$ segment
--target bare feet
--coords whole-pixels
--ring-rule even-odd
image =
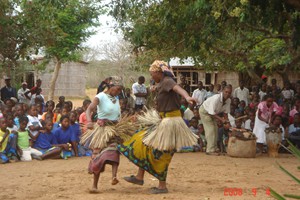
[[[114,185],[118,184],[119,182],[119,180],[115,177],[113,177],[111,184]]]
[[[96,188],[91,188],[93,189],[89,189],[89,193],[92,194],[96,194],[101,192]]]

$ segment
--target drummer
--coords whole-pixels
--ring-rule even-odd
[[[205,136],[207,141],[206,155],[219,155],[219,152],[217,152],[217,139],[218,133],[217,120],[221,121],[223,124],[228,121],[228,114],[230,111],[230,107],[231,101],[230,97],[232,92],[232,87],[230,86],[225,86],[222,91],[221,93],[214,95],[206,100],[204,102],[201,106],[199,110],[200,115],[204,128],[205,132]],[[222,113],[223,113],[223,118],[218,115]]]

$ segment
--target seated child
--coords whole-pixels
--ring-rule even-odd
[[[218,135],[217,142],[218,148],[219,148],[221,153],[226,153],[226,149],[225,147],[226,141],[228,141],[230,129],[231,126],[229,122],[223,124],[223,127],[220,127],[218,130]]]
[[[57,140],[58,144],[65,144],[70,143],[75,154],[75,156],[78,156],[78,144],[76,134],[75,135],[72,131],[72,129],[70,126],[70,120],[68,115],[63,115],[61,118],[61,127],[57,128],[53,133]]]
[[[288,129],[288,138],[294,145],[300,149],[300,113],[296,113],[293,118],[294,120],[293,124],[290,125]]]
[[[201,138],[200,140],[200,136],[198,126],[198,119],[194,117],[189,121],[189,123],[190,127],[189,127],[191,131],[195,134],[199,136],[198,144],[193,146],[191,146],[183,147],[180,152],[188,152],[201,151],[202,147],[203,149],[203,144]]]
[[[19,117],[23,116],[24,114],[24,110],[23,106],[24,107],[22,103],[18,103],[20,104],[16,104],[15,107],[15,114],[14,123],[17,127],[18,129],[19,127]]]
[[[24,161],[31,161],[33,157],[34,158],[40,160],[42,155],[42,153],[36,149],[30,147],[30,137],[32,136],[31,134],[26,128],[29,120],[28,119],[26,116],[21,116],[19,119],[20,127],[18,131],[18,146],[21,150],[21,160]]]
[[[0,161],[2,164],[7,163],[9,162],[9,158],[10,154],[12,154],[17,155],[16,150],[16,135],[14,134],[10,134],[9,129],[8,131],[7,126],[6,119],[2,117],[1,119],[0,117]]]
[[[245,129],[250,130],[252,131],[254,126],[255,118],[255,110],[249,110],[248,115],[249,120],[248,118],[245,122]],[[253,123],[253,127],[251,127],[251,123]]]
[[[281,144],[287,147],[288,145],[287,141],[285,139],[285,130],[283,126],[282,125],[282,117],[280,115],[276,115],[273,119],[271,126],[273,126],[281,129],[282,133],[282,139]],[[282,147],[280,147],[279,150],[279,152],[286,152],[286,150]]]
[[[7,124],[7,128],[10,132],[11,133],[17,133],[18,129],[18,128],[14,123],[14,118],[12,113],[8,113],[6,119]]]
[[[38,112],[37,107],[34,103],[33,105],[30,105],[28,113],[28,121],[27,128],[29,131],[31,135],[32,146],[33,145],[35,141],[38,136],[39,132],[43,129],[42,124],[41,124],[39,119],[38,118]]]
[[[56,139],[55,137],[52,133],[53,120],[51,119],[47,119],[44,121],[45,125],[45,132],[43,133],[41,132],[38,137],[34,145],[34,147],[40,151],[43,155],[41,157],[43,160],[46,159],[65,158],[67,158],[66,157],[63,150],[68,151],[70,150],[70,146],[67,144],[58,144]]]
[[[53,115],[53,123],[55,123],[57,119],[57,114],[54,112],[53,112],[55,105],[54,101],[50,100],[46,102],[46,112],[44,112],[42,116],[42,120],[45,120],[46,118],[46,114],[50,114],[49,113]]]

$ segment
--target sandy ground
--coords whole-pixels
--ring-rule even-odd
[[[86,157],[78,158],[73,158],[66,160],[52,160],[25,162],[20,162],[0,165],[0,179],[1,183],[0,192],[0,200],[11,199],[51,200],[54,199],[77,199],[81,200],[88,199],[133,199],[137,200],[156,199],[215,200],[224,199],[256,199],[263,200],[272,198],[266,194],[266,188],[271,187],[280,193],[299,193],[299,185],[281,171],[276,166],[276,162],[280,163],[298,177],[300,177],[300,173],[295,167],[300,165],[298,160],[292,156],[287,154],[281,154],[278,159],[268,158],[266,154],[257,158],[249,159],[233,158],[226,156],[208,156],[203,153],[176,153],[169,167],[168,180],[169,193],[161,195],[153,195],[149,194],[149,188],[157,186],[158,181],[150,175],[146,173],[144,186],[133,185],[123,180],[122,177],[136,173],[137,168],[124,157],[122,155],[118,174],[120,182],[117,186],[111,186],[111,167],[107,166],[106,171],[101,175],[99,184],[100,194],[89,194],[87,190],[91,187],[92,181],[92,175],[87,173],[87,167],[90,158]],[[234,188],[242,190],[242,195],[230,196],[229,190]],[[75,107],[81,106],[84,99],[73,98],[68,100],[72,100]],[[93,99],[97,89],[87,89],[87,96]]]
[[[111,167],[107,166],[106,171],[101,175],[99,184],[100,194],[89,194],[88,189],[92,183],[92,175],[87,173],[88,157],[75,158],[71,158],[67,160],[52,160],[25,162],[20,162],[0,165],[0,178],[1,182],[0,199],[77,199],[144,199],[201,199],[205,200],[212,199],[273,199],[266,194],[266,187],[271,187],[281,193],[299,193],[299,186],[295,182],[276,167],[276,161],[284,166],[298,177],[300,176],[299,172],[295,167],[300,165],[298,160],[290,155],[282,154],[278,159],[268,158],[266,154],[257,158],[249,159],[233,158],[226,156],[208,156],[203,153],[176,153],[169,167],[168,180],[169,194],[153,195],[149,194],[149,188],[156,186],[158,181],[146,173],[144,186],[133,185],[124,181],[121,177],[135,173],[137,168],[124,157],[122,155],[118,175],[121,182],[115,186],[110,185],[111,177]],[[243,192],[241,196],[231,196],[226,192],[226,188],[240,188]],[[252,193],[256,189],[256,198]]]

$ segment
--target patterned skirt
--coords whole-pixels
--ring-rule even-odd
[[[117,150],[117,145],[118,144],[115,143],[111,144],[100,152],[99,153],[97,156],[90,161],[88,168],[89,173],[98,174],[102,172],[104,172],[106,163],[107,164],[115,164],[113,163],[119,164],[119,159],[120,155],[118,151]]]
[[[175,151],[162,151],[156,150],[143,144],[142,140],[144,136],[145,132],[146,131],[141,131],[137,133],[130,140],[120,145],[118,145],[118,149],[120,153],[121,153],[136,165],[149,173],[155,177],[159,180],[164,181],[166,181],[167,174],[169,163],[170,163],[172,158]]]

